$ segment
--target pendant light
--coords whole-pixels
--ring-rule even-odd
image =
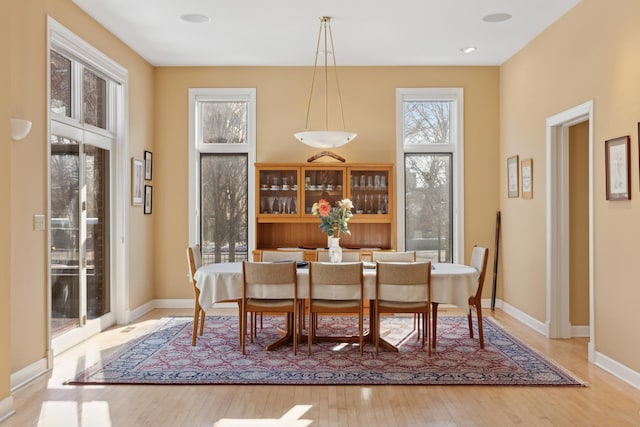
[[[328,148],[339,147],[353,140],[358,134],[346,131],[345,126],[341,95],[337,72],[335,53],[331,28],[331,17],[325,16],[320,18],[320,28],[317,42],[311,88],[309,96],[305,126],[305,130],[294,134],[299,141],[309,146],[317,148]],[[324,65],[324,84],[325,130],[309,130],[308,126],[312,100],[318,66],[318,60],[321,52],[323,53]],[[329,130],[329,113],[328,109],[329,103],[329,54],[332,58],[333,68],[333,73],[340,111],[340,115],[342,124],[342,130]],[[322,44],[323,49],[320,48]]]

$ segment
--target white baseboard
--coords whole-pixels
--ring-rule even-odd
[[[521,322],[542,335],[548,337],[549,335],[548,331],[548,327],[545,323],[541,322],[534,318],[511,305],[500,300],[500,306],[503,311]]]
[[[36,378],[48,372],[47,362],[47,358],[43,358],[12,374],[11,375],[11,391],[13,392],[19,388],[25,385]]]
[[[640,373],[635,371],[599,352],[595,352],[595,357],[593,361],[594,364],[637,389],[640,390]]]
[[[572,325],[571,328],[571,336],[574,337],[584,337],[589,338],[590,336],[590,329],[589,325]]]
[[[153,300],[154,308],[180,309],[194,309],[194,299],[192,298],[190,299],[159,299]]]
[[[640,373],[633,370],[615,360],[608,357],[601,353],[596,351],[594,344],[591,341],[588,345],[588,351],[589,361],[595,365],[601,368],[623,381],[640,390]],[[508,314],[545,336],[548,337],[548,328],[546,324],[539,321],[524,313],[518,309],[500,300],[500,304],[504,312]],[[571,328],[573,337],[590,337],[589,326],[576,326]]]
[[[129,311],[129,318],[127,324],[132,321],[137,319],[141,317],[155,308],[155,305],[153,301],[150,301],[134,309]]]
[[[15,413],[14,403],[13,396],[9,396],[1,401],[0,402],[0,423],[7,419]]]
[[[194,306],[194,299],[156,299],[142,305],[130,311],[130,321],[136,320],[154,309],[189,309],[193,310]],[[237,304],[232,302],[226,303],[215,303],[214,308],[237,308]]]

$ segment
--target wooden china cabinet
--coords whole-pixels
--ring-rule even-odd
[[[354,204],[353,215],[349,222],[350,235],[340,235],[341,247],[367,249],[373,248],[388,249],[395,249],[395,232],[393,184],[393,164],[368,164],[350,163],[332,164],[256,163],[256,222],[256,249],[295,248],[314,249],[327,247],[327,237],[320,229],[320,219],[311,213],[312,205],[320,199],[325,199],[335,206],[338,201],[348,197]]]

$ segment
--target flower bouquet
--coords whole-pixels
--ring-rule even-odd
[[[324,199],[320,199],[318,202],[313,204],[312,209],[312,214],[320,217],[321,221],[320,227],[323,232],[326,232],[329,237],[339,238],[341,233],[351,234],[348,228],[348,222],[352,216],[351,210],[353,205],[350,199],[344,199],[338,202],[336,207],[331,207],[330,203]]]

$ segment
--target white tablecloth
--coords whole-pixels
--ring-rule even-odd
[[[431,286],[432,294],[432,301],[447,304],[453,304],[466,310],[469,297],[475,294],[477,287],[478,271],[474,268],[466,265],[443,263],[433,263]],[[242,263],[224,263],[204,265],[197,270],[195,276],[200,293],[199,302],[201,306],[205,311],[211,308],[214,303],[242,298]],[[375,299],[375,269],[364,269],[364,299]],[[299,298],[308,298],[309,278],[308,269],[297,269]]]

